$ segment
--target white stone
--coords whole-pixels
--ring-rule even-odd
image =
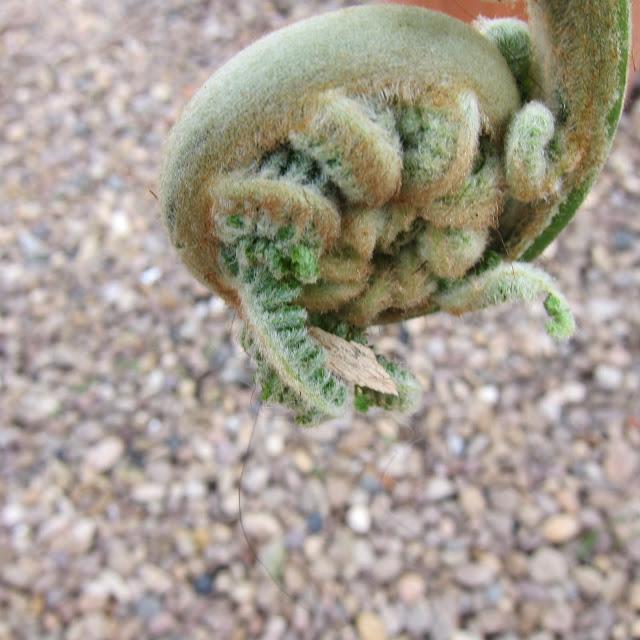
[[[241,581],[234,584],[230,594],[233,601],[241,605],[248,605],[254,600],[256,593],[256,589],[255,585],[248,581]]]
[[[162,272],[156,265],[147,269],[141,273],[139,279],[140,283],[146,286],[150,286],[156,283],[162,276]]]
[[[325,540],[323,536],[317,535],[310,535],[305,539],[304,544],[304,550],[305,554],[308,558],[312,560],[318,558],[324,550],[324,546]]]
[[[407,573],[402,576],[398,582],[398,594],[401,600],[406,604],[413,605],[425,595],[426,587],[425,581],[423,577],[416,573]]]
[[[368,507],[362,504],[356,504],[350,508],[347,514],[347,524],[355,533],[364,534],[370,531],[371,525],[371,516]]]
[[[243,520],[245,529],[248,536],[263,539],[275,537],[281,533],[281,527],[277,519],[268,513],[263,512],[245,513]]]
[[[270,470],[266,467],[247,468],[243,478],[243,489],[250,493],[258,493],[265,489],[268,484],[270,477]]]
[[[620,388],[623,382],[624,378],[623,372],[619,369],[605,364],[599,364],[595,371],[595,379],[596,383],[601,389],[609,391],[614,391]]]
[[[452,636],[450,640],[481,640],[481,636],[465,631],[455,631]]]
[[[455,495],[456,491],[455,485],[446,478],[435,477],[428,482],[426,489],[426,497],[430,500],[435,502],[445,500]]]
[[[172,95],[172,88],[166,83],[156,83],[151,86],[150,94],[152,98],[161,102],[168,102]]]
[[[121,575],[112,570],[108,569],[98,575],[96,579],[86,584],[84,588],[84,592],[92,596],[106,599],[112,597],[119,602],[127,602],[132,599],[132,595],[130,587]]]
[[[110,436],[101,440],[90,449],[85,457],[85,461],[88,467],[100,473],[110,470],[118,461],[121,457],[125,449],[124,444],[118,437]]]
[[[162,499],[165,494],[165,487],[162,485],[151,483],[144,483],[133,488],[132,497],[136,502],[147,503],[156,502]]]
[[[265,445],[265,449],[267,453],[270,457],[277,457],[281,455],[284,450],[284,440],[281,434],[274,433],[269,435],[266,439]]]
[[[486,404],[490,406],[495,406],[498,402],[500,397],[500,393],[498,387],[491,385],[487,385],[479,388],[476,394],[479,400]]]
[[[145,564],[140,569],[139,574],[147,590],[157,593],[165,593],[171,590],[173,582],[172,578],[166,572],[156,565],[150,564]]]
[[[393,478],[399,478],[404,477],[408,474],[410,467],[416,465],[411,465],[411,458],[414,450],[410,443],[399,443],[385,456],[381,458],[378,464],[378,468],[380,472]]]
[[[465,446],[465,442],[463,438],[457,434],[450,434],[447,438],[447,445],[450,453],[456,457],[460,457],[464,452]]]
[[[88,551],[92,544],[97,530],[97,526],[94,520],[87,518],[83,518],[73,524],[69,534],[67,547],[72,551],[79,554]]]
[[[129,234],[131,228],[127,214],[121,210],[117,210],[112,213],[111,219],[111,228],[114,235],[122,237]]]
[[[6,505],[2,510],[0,514],[0,522],[7,527],[12,527],[23,521],[26,515],[24,508],[21,504],[13,502]]]

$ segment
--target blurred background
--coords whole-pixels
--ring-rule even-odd
[[[371,332],[380,351],[406,361],[424,386],[423,408],[412,418],[380,414],[300,430],[285,413],[260,405],[253,388],[251,365],[235,342],[232,312],[188,275],[166,241],[154,195],[163,140],[188,98],[218,66],[261,34],[300,18],[340,6],[341,2],[277,0],[64,0],[2,0],[0,12],[0,639],[306,639],[327,638],[461,640],[640,639],[640,103],[629,107],[604,174],[579,215],[541,261],[563,287],[578,317],[578,335],[566,345],[554,345],[545,334],[542,305],[486,311],[456,320],[438,315]],[[237,505],[240,480],[242,491],[244,538]]]

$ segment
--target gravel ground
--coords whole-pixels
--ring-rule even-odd
[[[437,316],[374,332],[381,350],[406,360],[424,384],[424,408],[413,418],[377,414],[301,431],[281,412],[259,405],[253,397],[250,364],[233,340],[233,315],[187,274],[166,242],[154,196],[162,140],[189,96],[219,64],[258,35],[290,20],[338,5],[327,2],[187,0],[65,0],[4,0],[0,8],[0,387],[0,639],[212,639],[420,638],[434,640],[640,639],[640,178],[640,108],[626,117],[605,174],[580,215],[543,261],[565,290],[576,311],[580,331],[571,343],[558,347],[544,335],[542,306],[491,310],[458,320]],[[246,543],[238,515],[238,487],[244,462],[242,518],[251,544]]]

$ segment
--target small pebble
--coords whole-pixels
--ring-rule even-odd
[[[310,473],[313,470],[314,464],[312,459],[307,452],[301,449],[297,449],[292,457],[297,468],[301,473],[306,474]]]
[[[146,588],[150,591],[158,593],[165,593],[171,590],[173,583],[173,581],[169,575],[158,566],[151,564],[144,564],[140,570],[140,576]]]
[[[97,524],[92,518],[82,518],[76,522],[67,530],[63,530],[59,536],[54,541],[53,546],[60,549],[63,549],[75,554],[83,554],[87,552],[93,544],[97,531]]]
[[[390,582],[398,577],[402,571],[403,565],[402,561],[399,555],[395,553],[388,553],[377,559],[374,563],[372,569],[373,574],[377,582],[384,584]]]
[[[427,600],[423,599],[412,606],[407,608],[406,617],[406,625],[407,629],[413,637],[423,637],[431,631],[434,624],[434,614]]]
[[[580,530],[580,525],[577,519],[573,516],[569,514],[559,514],[550,517],[544,523],[542,532],[545,539],[554,544],[562,544],[567,542],[576,537]]]
[[[402,601],[406,604],[413,605],[425,595],[426,585],[424,578],[420,575],[416,573],[406,573],[398,580],[398,593]]]
[[[608,365],[600,364],[595,371],[595,381],[600,388],[607,391],[614,391],[622,385],[623,381],[623,372],[619,369]]]
[[[9,503],[4,507],[0,513],[0,523],[6,527],[10,528],[21,522],[25,518],[26,514],[24,507],[20,504],[16,503]]]
[[[543,618],[543,626],[550,631],[566,636],[572,630],[574,623],[574,612],[568,604],[560,602],[552,604],[545,612]]]
[[[207,596],[212,594],[213,592],[214,577],[212,573],[206,572],[197,575],[193,580],[193,590],[200,596]]]
[[[168,612],[162,611],[153,617],[149,622],[148,626],[150,635],[154,637],[166,637],[175,628],[176,622],[175,618]]]
[[[246,468],[243,480],[243,487],[248,493],[257,494],[264,490],[268,485],[270,477],[270,470],[266,467]]]
[[[344,477],[331,475],[327,479],[326,488],[327,486],[327,494],[330,505],[334,508],[338,509],[344,507],[349,501],[352,490],[350,483]]]
[[[481,636],[470,632],[457,630],[453,632],[453,635],[451,636],[451,640],[482,640]]]
[[[250,513],[245,513],[243,517],[244,527],[246,532],[249,537],[263,539],[274,537],[281,532],[281,527],[279,523],[271,514],[264,512],[252,512]]]
[[[307,518],[307,531],[311,534],[319,533],[323,527],[323,518],[321,514],[317,512],[312,512]]]
[[[108,471],[113,468],[120,459],[125,449],[124,444],[118,437],[110,436],[100,441],[89,450],[86,456],[85,461],[88,466],[96,472],[103,473]]]
[[[376,476],[367,473],[362,476],[360,482],[360,486],[366,491],[371,494],[375,494],[379,492],[382,488],[380,482]]]
[[[356,624],[360,640],[386,640],[387,636],[384,624],[381,618],[376,614],[368,612],[363,612],[358,616]]]
[[[149,620],[162,610],[162,603],[157,597],[149,595],[145,595],[135,604],[136,614],[145,620]]]
[[[426,488],[426,495],[427,499],[436,502],[448,499],[454,496],[456,492],[455,485],[445,478],[436,477],[429,481]]]
[[[494,386],[489,385],[489,386],[480,387],[477,392],[477,397],[484,403],[490,406],[494,406],[498,403],[500,396],[500,392],[498,388]]]
[[[371,516],[369,510],[366,505],[353,505],[347,513],[347,523],[353,531],[359,534],[363,534],[368,533],[371,527]]]
[[[575,573],[575,577],[576,583],[583,594],[590,598],[595,598],[601,593],[603,586],[603,578],[601,573],[592,567],[586,566],[576,568]]]
[[[148,483],[142,483],[135,487],[132,493],[133,500],[143,503],[151,503],[160,501],[165,496],[165,488],[163,485]]]
[[[546,547],[542,547],[536,551],[530,561],[530,573],[534,580],[542,584],[547,584],[556,582],[560,582],[566,579],[568,574],[568,564],[567,559],[564,554],[554,548]]]
[[[476,486],[465,486],[460,493],[460,502],[463,509],[468,516],[473,517],[480,515],[486,510],[486,501],[481,491]]]
[[[608,480],[616,486],[623,487],[629,483],[640,469],[640,455],[634,450],[630,444],[620,439],[616,439],[608,445],[606,452],[605,463],[605,472]]]
[[[484,564],[469,564],[461,567],[456,571],[455,577],[457,582],[466,588],[475,589],[489,585],[495,576],[495,568]]]

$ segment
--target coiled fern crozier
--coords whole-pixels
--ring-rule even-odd
[[[630,32],[630,0],[528,0],[529,21],[479,19],[473,27],[444,15],[413,7],[373,6],[346,9],[301,22],[259,40],[218,70],[192,99],[169,136],[161,178],[162,214],[172,242],[193,274],[237,310],[243,322],[242,343],[257,365],[257,378],[264,398],[293,408],[301,422],[310,423],[345,413],[349,396],[362,411],[373,405],[408,410],[418,395],[416,381],[400,366],[378,356],[379,363],[397,384],[397,397],[358,385],[353,392],[327,367],[327,353],[309,332],[316,326],[350,341],[365,342],[364,329],[372,325],[405,319],[440,310],[458,314],[509,301],[544,296],[550,334],[562,340],[574,331],[569,305],[546,274],[529,265],[571,219],[603,165],[620,116],[626,82]]]

